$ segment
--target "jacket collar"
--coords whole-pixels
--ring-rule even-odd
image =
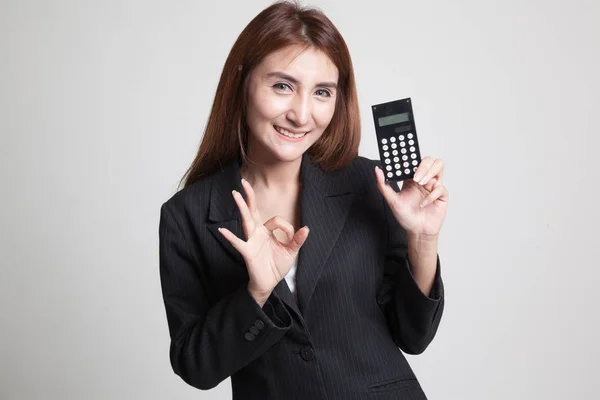
[[[210,221],[217,222],[230,220],[238,218],[241,219],[237,205],[230,192],[235,189],[245,197],[245,192],[241,184],[242,177],[240,173],[241,161],[240,156],[236,156],[224,164],[217,172],[212,181],[210,203],[210,208],[208,217]],[[313,195],[323,198],[352,192],[352,188],[350,184],[350,180],[345,178],[345,171],[330,172],[326,172],[319,167],[319,165],[313,162],[308,154],[304,153],[302,157],[300,176],[302,184],[302,191],[308,190]]]

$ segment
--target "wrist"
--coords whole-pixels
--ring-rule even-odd
[[[422,243],[437,244],[437,243],[439,239],[439,234],[431,235],[416,233],[407,231],[407,239],[409,242],[418,243]]]
[[[258,304],[259,304],[262,308],[270,296],[272,292],[272,290],[267,292],[263,292],[255,290],[253,290],[248,284],[247,289],[250,294]]]

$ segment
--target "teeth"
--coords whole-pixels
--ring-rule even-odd
[[[306,133],[306,132],[299,134],[295,134],[285,129],[278,126],[275,126],[275,129],[280,133],[288,137],[294,138],[298,138],[303,137]]]

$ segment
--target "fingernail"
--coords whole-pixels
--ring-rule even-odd
[[[241,180],[242,184],[246,181],[245,180],[243,177]]]
[[[238,192],[236,190],[232,190],[232,194],[236,195],[235,194]]]

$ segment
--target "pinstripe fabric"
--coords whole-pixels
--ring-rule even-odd
[[[434,286],[429,296],[423,295],[412,276],[407,262],[406,233],[396,221],[376,186],[374,167],[380,161],[357,157],[346,169],[326,174],[304,154],[302,159],[300,204],[302,225],[309,225],[310,235],[299,253],[296,275],[297,302],[284,279],[278,284],[262,309],[247,292],[248,274],[241,256],[216,229],[224,226],[239,237],[244,238],[239,211],[231,195],[232,188],[245,195],[240,182],[239,159],[232,159],[216,173],[178,192],[162,205],[159,224],[161,281],[171,339],[170,358],[173,369],[187,383],[200,389],[211,389],[231,375],[233,400],[264,399],[391,399],[422,400],[426,397],[402,352],[420,354],[435,336],[445,306],[439,256]]]

